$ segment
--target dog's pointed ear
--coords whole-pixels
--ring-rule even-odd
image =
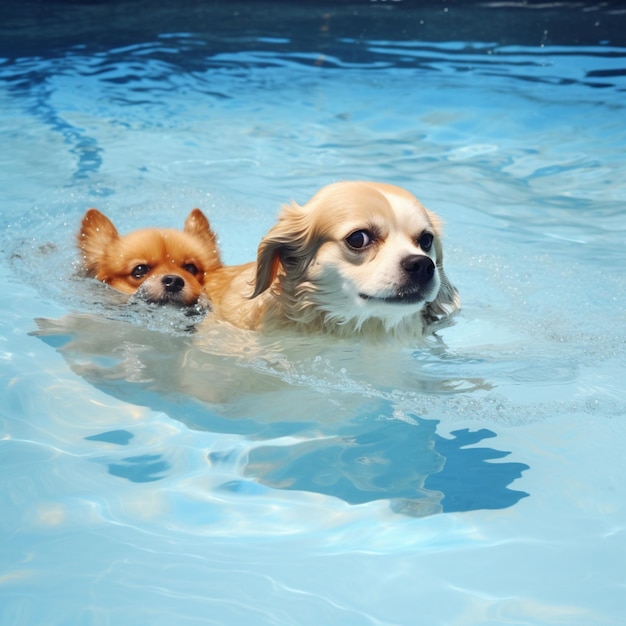
[[[90,208],[84,215],[78,235],[78,246],[82,252],[85,266],[89,274],[93,274],[96,272],[100,263],[111,243],[119,239],[119,233],[111,221],[103,214],[95,208]]]
[[[253,293],[250,297],[255,298],[269,288],[275,280],[281,270],[289,276],[296,276],[304,272],[315,252],[311,243],[312,235],[308,215],[295,203],[284,207],[278,222],[267,234],[262,240],[258,249],[255,280]]]
[[[217,237],[213,230],[212,230],[208,219],[200,209],[196,208],[191,211],[186,220],[184,226],[184,232],[191,234],[203,241],[206,244],[214,248],[217,248]]]

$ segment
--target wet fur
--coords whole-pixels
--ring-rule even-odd
[[[343,182],[324,187],[304,206],[293,203],[283,208],[277,223],[262,240],[258,248],[257,261],[243,265],[221,267],[208,276],[204,289],[212,302],[215,318],[245,329],[264,330],[288,327],[348,337],[358,335],[374,338],[395,338],[407,343],[421,338],[455,312],[460,306],[458,293],[444,272],[440,219],[406,190],[382,183],[364,182]],[[400,298],[408,288],[402,282],[400,266],[406,257],[428,257],[435,267],[432,281],[420,287],[426,293],[422,301],[387,303],[389,299]],[[377,233],[375,245],[357,253],[346,245],[346,237],[359,229]],[[432,249],[422,250],[417,240],[424,231],[433,235]]]

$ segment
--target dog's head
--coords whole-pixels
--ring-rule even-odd
[[[325,323],[358,329],[373,322],[380,324],[388,332],[416,316],[420,317],[423,325],[449,315],[459,308],[459,295],[444,273],[441,237],[441,222],[435,214],[423,207],[415,197],[402,188],[374,182],[341,182],[324,187],[304,206],[293,204],[284,208],[278,222],[262,241],[259,248],[254,298],[272,286],[288,317],[306,323],[321,314]]]
[[[82,253],[87,274],[100,280],[122,293],[137,294],[149,302],[164,304],[170,303],[186,306],[195,304],[202,293],[206,275],[221,265],[215,236],[205,215],[198,209],[194,209],[187,218],[183,230],[147,228],[121,236],[111,221],[97,209],[89,209],[84,216],[78,236],[78,245]]]

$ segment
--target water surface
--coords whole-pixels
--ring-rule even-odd
[[[456,5],[420,7],[399,3],[272,4],[161,8],[148,2],[120,4],[21,3],[6,10],[0,76],[2,290],[0,294],[2,377],[0,617],[6,624],[620,624],[624,613],[624,376],[626,368],[625,132],[623,11],[591,5],[563,9]],[[190,332],[197,318],[131,304],[78,273],[74,237],[85,208],[97,205],[124,231],[148,225],[179,226],[195,205],[211,218],[227,263],[248,262],[285,201],[306,201],[318,188],[337,179],[381,180],[406,187],[445,219],[446,271],[461,293],[463,312],[427,346],[370,346],[361,342],[255,337],[239,332]]]

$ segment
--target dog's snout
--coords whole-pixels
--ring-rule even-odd
[[[177,293],[181,291],[184,287],[185,283],[183,278],[177,275],[165,275],[162,279],[162,283],[165,290],[170,293]]]
[[[401,263],[403,268],[411,278],[418,283],[422,284],[432,279],[435,271],[435,265],[429,257],[422,255],[411,255],[403,259]]]

